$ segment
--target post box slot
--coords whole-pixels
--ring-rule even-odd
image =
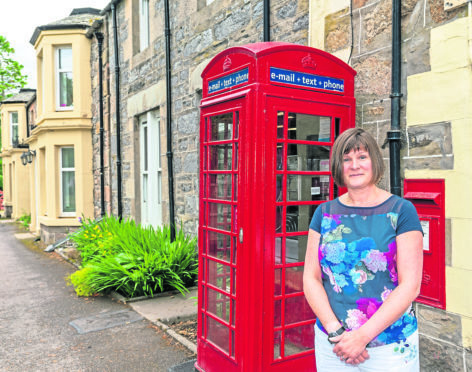
[[[441,195],[440,193],[430,192],[417,192],[412,191],[405,193],[404,197],[405,199],[414,200],[421,203],[426,204],[433,204],[440,205],[440,201]]]

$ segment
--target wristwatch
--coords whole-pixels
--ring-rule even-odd
[[[342,325],[339,329],[333,332],[328,333],[328,340],[331,344],[335,344],[337,342],[333,342],[329,339],[342,335],[345,331],[345,327],[343,326]]]

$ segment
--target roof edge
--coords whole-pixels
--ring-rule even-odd
[[[57,30],[78,29],[85,29],[89,27],[91,27],[90,26],[82,24],[68,24],[66,25],[50,25],[40,26],[36,27],[36,28],[30,40],[30,44],[34,46],[39,36],[42,31]]]

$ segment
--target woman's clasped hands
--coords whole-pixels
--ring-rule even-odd
[[[330,339],[331,342],[335,343],[333,348],[333,352],[343,361],[348,364],[356,365],[362,363],[366,360],[369,359],[369,355],[366,346],[368,342],[365,341],[363,335],[357,330],[345,332],[339,336]]]

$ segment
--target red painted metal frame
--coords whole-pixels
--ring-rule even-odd
[[[421,221],[429,221],[429,251],[424,251],[423,273],[422,284],[420,294],[415,301],[438,308],[446,309],[445,263],[445,183],[444,179],[404,179],[404,198],[410,200],[416,208]]]
[[[292,368],[298,371],[314,371],[314,352],[310,350],[274,362],[274,271],[276,174],[300,174],[329,176],[329,172],[276,171],[275,166],[277,141],[276,134],[277,110],[335,117],[340,117],[342,130],[355,125],[354,77],[356,72],[334,56],[312,48],[286,43],[258,43],[229,49],[217,55],[203,72],[203,98],[201,102],[200,159],[199,273],[199,315],[197,369],[201,371],[285,371]],[[209,182],[204,183],[204,177],[209,177],[204,165],[208,158],[208,142],[205,136],[205,119],[222,113],[239,111],[239,166],[237,171],[217,171],[223,174],[238,174],[237,201],[218,201],[218,203],[238,208],[236,230],[230,232],[231,244],[237,241],[237,262],[228,266],[236,271],[236,294],[211,285],[208,281],[207,267],[208,260],[228,265],[226,261],[208,257],[204,232],[219,230],[207,226],[208,218],[207,210]],[[207,327],[204,317],[214,318],[208,311],[206,298],[203,293],[208,287],[235,300],[235,325],[226,324],[227,328],[234,331],[234,355],[222,349],[206,337]],[[282,83],[273,84],[269,80],[270,67],[274,67],[344,80],[345,93],[329,93],[309,88],[295,88]],[[248,68],[248,82],[210,94],[208,90],[208,82],[239,71]],[[331,137],[329,142],[290,141],[291,143],[330,146],[334,140],[334,118],[331,125]],[[320,204],[308,201],[276,203],[281,206]],[[282,236],[304,236],[308,231],[278,234]],[[303,267],[303,262],[279,266],[283,268]],[[297,323],[313,327],[314,318]],[[291,298],[302,296],[301,292],[286,295],[279,298]],[[239,243],[239,229],[243,229],[243,244]],[[330,198],[333,197],[333,184],[330,178]],[[284,330],[286,326],[282,323],[278,329]],[[293,272],[292,276],[296,279],[299,272]],[[230,139],[221,143],[235,143]],[[234,284],[231,276],[231,289]]]

